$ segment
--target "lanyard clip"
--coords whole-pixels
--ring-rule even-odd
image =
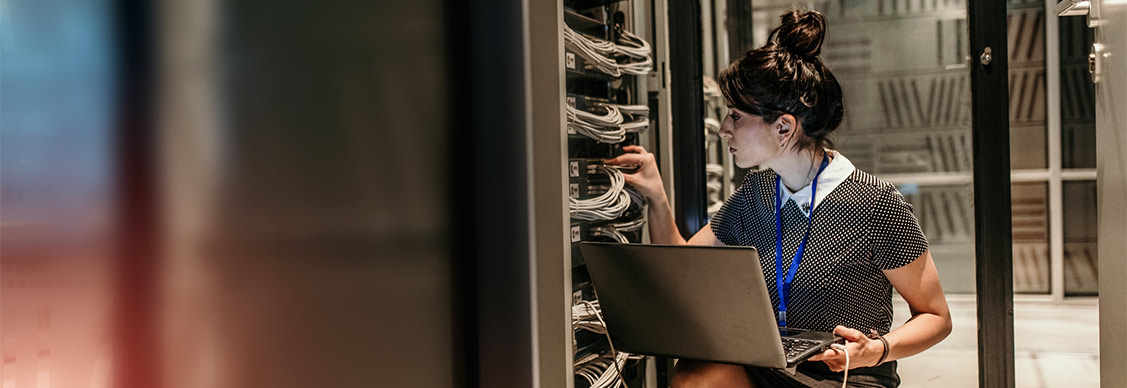
[[[781,327],[785,327],[786,325],[786,312],[787,311],[783,310],[782,311],[778,311],[777,317],[778,317],[779,326]]]

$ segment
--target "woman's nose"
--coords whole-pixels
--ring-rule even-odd
[[[721,123],[720,129],[718,134],[722,139],[727,140],[731,139],[733,135],[731,130],[732,128],[732,121],[730,117],[726,117]]]

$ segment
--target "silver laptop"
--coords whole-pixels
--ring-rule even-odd
[[[824,350],[843,338],[824,332],[780,328],[774,317],[774,309],[766,287],[757,251],[751,247],[725,247],[679,246],[582,242],[580,248],[603,312],[609,334],[616,348],[630,353],[779,368],[791,367]]]

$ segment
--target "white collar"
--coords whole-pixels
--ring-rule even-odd
[[[857,169],[844,155],[837,151],[827,150],[833,157],[827,167],[818,177],[818,187],[817,196],[814,200],[813,208],[815,208],[822,203],[826,196],[842,183]],[[811,186],[809,184],[796,192],[792,192],[784,185],[780,185],[782,202],[784,206],[788,200],[793,200],[805,216],[809,217],[810,213],[810,202]]]

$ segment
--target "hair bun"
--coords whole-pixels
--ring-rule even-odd
[[[786,51],[804,58],[813,58],[819,56],[827,25],[825,17],[820,12],[810,11],[803,13],[796,11],[791,11],[781,15],[781,24],[773,32],[775,42]]]

